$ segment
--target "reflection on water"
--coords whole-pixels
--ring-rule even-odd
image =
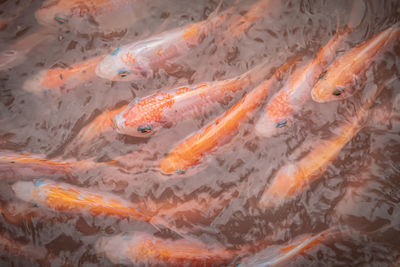
[[[316,57],[318,52],[350,19],[353,1],[223,1],[219,13],[234,7],[230,17],[196,46],[190,46],[188,55],[164,62],[151,77],[134,81],[110,81],[96,76],[94,70],[97,62],[116,48],[168,30],[205,20],[218,6],[217,1],[146,1],[135,19],[127,21],[125,12],[132,7],[133,0],[118,19],[111,19],[109,13],[90,13],[90,5],[80,5],[78,13],[58,15],[55,24],[47,28],[37,23],[35,12],[41,7],[43,1],[0,1],[0,48],[3,52],[0,57],[0,200],[0,262],[2,266],[27,265],[88,265],[139,264],[125,255],[116,258],[111,243],[128,244],[142,253],[134,254],[136,259],[151,254],[150,264],[165,262],[171,265],[263,264],[284,258],[285,265],[296,266],[344,265],[389,266],[399,261],[400,207],[400,101],[399,86],[400,42],[396,42],[383,52],[360,79],[359,92],[343,100],[321,103],[306,99],[287,124],[275,135],[267,138],[256,134],[255,127],[273,93],[283,87],[290,77]],[[295,56],[301,57],[287,72],[281,74],[261,106],[241,121],[231,137],[218,142],[226,144],[205,154],[201,161],[185,172],[165,175],[158,168],[160,160],[188,136],[212,122],[237,102],[258,83],[185,120],[178,119],[171,125],[166,123],[157,135],[142,137],[123,135],[114,131],[112,118],[134,99],[170,89],[237,77],[269,59],[265,70],[267,78],[283,64]],[[318,143],[321,154],[331,147],[326,142],[341,133],[342,126],[349,124],[376,88],[383,88],[367,115],[359,120],[363,126],[314,180],[301,191],[267,208],[260,208],[259,201],[281,169],[296,166]],[[360,23],[338,47],[336,57],[399,21],[400,5],[398,1],[360,1],[354,13]],[[67,193],[59,188],[40,193],[31,181],[39,179],[62,185],[71,184]],[[142,212],[147,220],[122,215],[132,209]],[[14,193],[13,188],[24,183],[32,185]],[[152,249],[139,250],[154,243]]]

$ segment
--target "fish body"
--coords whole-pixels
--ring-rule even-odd
[[[310,91],[324,70],[330,63],[334,59],[337,48],[350,32],[350,28],[346,27],[343,31],[336,33],[330,40],[318,53],[317,57],[303,67],[297,70],[289,79],[281,90],[274,94],[267,104],[264,112],[256,124],[256,133],[261,136],[268,137],[272,136],[280,132],[279,129],[288,125],[293,114],[301,108],[305,102],[311,98]]]
[[[159,167],[162,172],[167,174],[184,172],[189,168],[199,163],[205,155],[213,151],[218,147],[228,142],[237,131],[239,124],[245,120],[264,100],[270,90],[278,81],[278,76],[292,65],[294,60],[290,60],[279,68],[270,79],[263,82],[245,96],[237,103],[229,109],[221,116],[204,127],[198,132],[188,137],[183,141],[176,145],[159,163]]]
[[[66,68],[53,68],[46,70],[41,71],[36,75],[30,78],[24,82],[23,88],[27,91],[38,93],[42,92],[45,89],[64,89],[66,91],[75,87],[79,85],[96,77],[95,70],[97,65],[104,57],[104,55],[96,57],[80,62],[73,64]]]
[[[75,161],[71,161],[51,160],[41,156],[37,155],[33,155],[22,153],[16,154],[18,153],[0,152],[0,169],[1,179],[16,179],[16,177],[25,177],[23,178],[32,177],[30,178],[36,177],[39,175],[47,176],[58,175],[64,175],[95,166],[97,164],[89,160]]]
[[[312,90],[311,95],[314,101],[322,103],[335,100],[340,100],[352,96],[358,88],[359,81],[368,69],[376,60],[381,54],[387,50],[389,46],[400,40],[400,23],[397,24],[382,31],[366,41],[356,46],[334,61],[327,69],[322,77],[317,82]]]
[[[307,185],[318,178],[323,173],[345,145],[357,134],[362,127],[361,123],[368,114],[368,108],[372,105],[373,101],[384,87],[380,87],[377,91],[375,95],[362,106],[354,117],[347,122],[342,124],[333,138],[326,140],[319,139],[313,144],[309,153],[297,162],[288,164],[282,167],[275,176],[269,186],[263,193],[259,201],[259,207],[264,208],[269,207],[280,203],[303,190]],[[308,145],[304,145],[299,148],[300,151],[308,150]]]
[[[98,65],[96,69],[96,74],[100,77],[110,80],[117,81],[127,81],[144,79],[152,76],[156,71],[164,66],[168,62],[181,56],[186,55],[196,47],[203,42],[205,38],[216,31],[219,25],[223,23],[232,10],[230,9],[220,14],[213,14],[206,20],[167,31],[146,39],[142,40],[116,48],[112,53],[104,58]]]
[[[129,104],[130,105],[114,118],[114,128],[120,133],[140,137],[146,137],[157,132],[162,128],[174,125],[179,121],[190,118],[212,108],[218,103],[224,102],[228,99],[234,97],[235,93],[242,91],[250,85],[258,82],[265,77],[267,61],[265,61],[244,74],[234,78],[220,81],[206,82],[195,85],[188,85],[157,93],[141,98],[137,98]]]
[[[39,24],[47,27],[60,28],[82,33],[89,33],[98,31],[102,32],[106,31],[125,30],[137,20],[144,17],[148,8],[148,1],[142,0],[92,0],[88,1],[74,0],[49,0],[44,2],[42,6],[36,11],[35,16]]]
[[[236,256],[230,251],[217,246],[209,247],[198,241],[187,240],[183,239],[175,240],[166,240],[158,238],[146,233],[135,232],[131,233],[122,234],[111,237],[106,237],[100,238],[95,247],[97,252],[101,254],[105,254],[110,261],[115,264],[131,264],[141,266],[141,265],[150,266],[219,266],[223,265],[226,266]]]
[[[296,239],[288,244],[290,245],[268,247],[262,251],[246,259],[241,263],[237,266],[243,267],[248,266],[255,267],[278,266],[285,266],[290,263],[290,260],[298,256],[320,244],[329,236],[336,232],[329,229],[316,234],[308,235]]]
[[[15,194],[18,198],[27,202],[38,205],[42,205],[50,209],[64,212],[81,213],[86,211],[93,215],[105,214],[122,218],[133,218],[147,222],[151,221],[151,217],[141,213],[130,204],[117,196],[108,195],[104,195],[81,188],[70,185],[43,180],[35,180],[34,182],[30,181],[20,181],[13,184],[12,187]]]
[[[223,39],[225,41],[233,39],[238,37],[245,32],[258,20],[267,15],[268,12],[273,11],[280,5],[280,2],[275,0],[259,0],[249,8],[249,9],[244,15],[239,17],[235,16],[230,19],[228,24],[228,28],[225,32]]]

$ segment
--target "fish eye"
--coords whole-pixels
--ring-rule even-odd
[[[153,130],[152,129],[151,125],[145,125],[143,126],[139,126],[137,129],[138,132],[145,133],[149,133]]]
[[[123,78],[128,76],[130,73],[129,71],[125,70],[119,70],[118,73],[119,76]]]
[[[340,96],[341,94],[345,92],[345,89],[343,88],[336,88],[332,93],[332,95],[336,96]]]
[[[64,17],[58,15],[57,14],[54,18],[57,23],[61,25],[69,21],[68,20],[68,19]]]
[[[282,121],[281,121],[276,124],[276,128],[281,128],[285,126],[286,126],[287,122],[286,120]]]

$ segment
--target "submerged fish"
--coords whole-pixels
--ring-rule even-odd
[[[18,40],[7,49],[0,52],[0,70],[13,67],[23,62],[27,54],[34,48],[47,39],[55,38],[50,30],[46,29],[41,29],[37,31],[27,35],[23,37]]]
[[[283,246],[278,246],[268,247],[264,250],[244,260],[238,266],[260,267],[269,266],[285,266],[290,263],[289,261],[294,258],[301,255],[305,252],[315,247],[323,242],[327,237],[340,233],[339,231],[330,229],[328,229],[317,234],[307,235],[290,242],[289,245]]]
[[[159,163],[159,167],[162,172],[167,174],[184,172],[189,168],[199,163],[206,154],[210,153],[218,147],[228,142],[237,131],[239,124],[251,115],[264,100],[270,90],[278,81],[280,74],[286,71],[298,59],[297,57],[284,64],[273,74],[271,78],[263,82],[245,96],[236,104],[215,120],[202,128],[200,131],[188,137],[183,141],[176,145]]]
[[[15,10],[12,12],[7,12],[8,14],[3,13],[1,17],[0,15],[0,31],[7,27],[8,24],[12,21],[20,16],[26,8],[30,6],[32,2],[32,0],[26,0],[21,3],[16,2],[9,2],[7,3],[16,5]],[[14,7],[7,7],[7,9],[12,8]]]
[[[366,41],[358,45],[347,52],[342,56],[338,58],[330,65],[317,82],[312,90],[311,95],[313,100],[321,103],[336,100],[340,100],[352,96],[357,90],[359,81],[368,69],[376,60],[376,59],[386,51],[388,47],[395,43],[400,41],[400,23],[397,24],[382,31]]]
[[[368,114],[368,110],[384,86],[380,86],[377,90],[373,97],[366,101],[355,116],[351,118],[349,122],[345,123],[335,131],[335,137],[328,140],[319,139],[313,144],[309,153],[297,162],[287,164],[280,169],[263,193],[259,201],[259,207],[264,208],[281,203],[283,200],[296,194],[303,190],[307,185],[319,177],[323,173],[345,145],[360,131],[362,127],[361,122],[365,119]],[[309,150],[309,144],[299,147],[299,151],[304,151]]]
[[[263,17],[267,15],[268,12],[273,12],[280,4],[280,0],[260,0],[253,4],[250,8],[244,15],[239,17],[239,18],[235,16],[228,20],[228,29],[224,32],[223,39],[225,41],[236,38],[245,32],[258,20]]]
[[[122,234],[111,237],[103,237],[98,240],[95,247],[97,252],[106,256],[113,264],[128,264],[152,266],[152,265],[161,266],[167,265],[170,266],[220,266],[229,264],[235,256],[233,252],[218,246],[208,246],[198,241],[191,241],[183,239],[175,240],[169,240],[161,239],[149,234],[141,232],[130,233]]]
[[[266,74],[266,67],[269,61],[267,60],[249,71],[237,77],[221,81],[207,82],[195,85],[188,85],[157,93],[141,98],[137,98],[133,101],[120,113],[114,117],[114,128],[120,133],[140,137],[147,137],[159,131],[160,129],[173,126],[180,121],[191,118],[213,107],[218,103],[223,102],[229,98],[233,97],[235,93],[242,91],[252,84],[256,84],[265,78]]]
[[[93,167],[97,164],[89,160],[75,161],[69,161],[51,160],[46,158],[39,155],[34,155],[18,153],[0,152],[0,172],[1,176],[0,179],[8,179],[12,180],[18,177],[31,178],[39,176],[63,175],[71,173],[75,171],[82,170]]]
[[[256,133],[261,136],[268,137],[275,135],[282,131],[280,128],[287,126],[292,118],[292,115],[300,109],[307,100],[311,99],[310,92],[312,88],[328,65],[331,63],[335,56],[337,48],[350,33],[352,31],[353,25],[352,15],[351,15],[349,24],[341,31],[337,30],[336,34],[332,37],[326,45],[320,49],[316,57],[303,67],[294,72],[281,90],[274,94],[267,104],[263,114],[256,124]],[[353,10],[354,12],[356,6],[354,4]]]
[[[94,192],[85,189],[62,183],[57,183],[44,180],[35,180],[34,182],[28,181],[20,181],[13,184],[12,187],[14,192],[19,199],[38,205],[43,205],[50,209],[66,212],[81,213],[86,211],[94,215],[104,214],[124,218],[131,218],[148,222],[152,220],[151,216],[146,215],[139,211],[128,202],[116,196]]]
[[[98,65],[96,69],[96,74],[100,77],[111,80],[118,81],[125,81],[138,80],[150,77],[167,63],[172,60],[187,54],[203,42],[206,37],[211,35],[217,31],[221,25],[231,13],[233,8],[227,10],[220,14],[216,14],[219,8],[206,20],[167,31],[146,39],[116,48],[112,53],[104,58]]]
[[[28,244],[24,244],[8,237],[2,233],[0,236],[0,250],[2,255],[6,254],[16,257],[21,257],[33,262],[40,264],[40,266],[47,266],[50,261],[54,264],[60,266],[64,264],[55,256],[50,253],[44,248],[36,247],[32,245]]]
[[[73,0],[48,0],[43,3],[42,7],[36,11],[35,16],[39,24],[49,27],[59,27],[63,29],[67,29],[81,33],[90,33],[96,31],[105,31],[124,30],[133,24],[137,20],[145,16],[149,7],[149,1],[143,0],[93,0],[89,1]]]
[[[105,56],[98,56],[72,65],[66,68],[54,68],[42,71],[25,81],[23,87],[26,91],[35,92],[40,92],[44,89],[63,89],[64,87],[68,87],[65,89],[70,89],[86,81],[88,81],[96,77],[95,73],[95,69],[97,65]]]

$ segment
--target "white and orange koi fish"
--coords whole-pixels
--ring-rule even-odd
[[[249,71],[237,77],[221,81],[207,82],[195,85],[188,85],[157,93],[141,98],[137,98],[128,105],[124,110],[114,117],[114,128],[120,133],[140,137],[147,137],[159,131],[160,129],[173,126],[178,122],[200,114],[205,111],[209,110],[217,104],[232,98],[235,94],[244,90],[252,84],[256,84],[263,80],[267,74],[267,66],[269,59]]]
[[[303,104],[311,98],[310,93],[312,88],[323,72],[335,58],[336,51],[338,47],[352,31],[352,17],[350,17],[350,21],[347,27],[335,34],[324,47],[320,49],[317,56],[310,62],[303,67],[295,71],[295,72],[289,79],[281,90],[274,94],[267,104],[264,113],[258,121],[255,128],[258,135],[266,137],[269,137],[281,132],[283,127],[287,126],[292,118],[293,114],[302,108]],[[355,4],[352,9],[355,10]]]
[[[219,246],[207,246],[201,242],[183,239],[173,240],[165,240],[143,232],[132,232],[109,237],[103,237],[98,240],[95,246],[97,253],[105,255],[113,264],[128,264],[152,266],[152,265],[185,266],[225,266],[231,262],[235,255],[232,251]]]
[[[168,174],[185,172],[188,168],[200,163],[204,156],[230,140],[238,130],[239,124],[251,115],[264,100],[271,89],[277,84],[280,75],[288,70],[298,58],[298,56],[284,64],[273,74],[271,78],[263,82],[246,95],[237,103],[224,113],[224,114],[205,126],[199,131],[188,137],[173,148],[159,163],[159,167],[162,172]]]
[[[317,102],[321,103],[336,100],[340,100],[354,95],[358,88],[358,82],[368,69],[377,59],[381,55],[393,44],[400,41],[400,23],[399,23],[382,31],[366,41],[358,45],[347,52],[342,56],[336,59],[323,73],[315,85],[311,92],[312,99]]]
[[[24,82],[23,87],[26,91],[34,92],[35,93],[39,93],[47,89],[63,89],[66,91],[72,89],[80,84],[90,80],[96,77],[95,70],[97,65],[104,57],[104,55],[96,57],[80,62],[73,64],[66,68],[53,68],[46,70],[41,71],[37,74]]]
[[[206,20],[164,32],[152,37],[136,42],[116,48],[112,53],[104,58],[98,65],[96,69],[96,74],[100,77],[110,80],[117,81],[125,81],[138,80],[150,77],[157,71],[164,66],[167,62],[182,56],[186,55],[196,47],[202,43],[206,37],[212,35],[218,30],[220,26],[232,12],[233,7],[220,14],[217,14],[219,8]]]
[[[259,207],[265,208],[282,203],[286,199],[291,197],[304,190],[307,185],[320,177],[339,153],[344,146],[362,129],[363,125],[361,124],[365,119],[368,114],[368,109],[385,86],[380,86],[377,90],[373,97],[366,101],[361,107],[356,115],[350,119],[349,123],[345,123],[336,131],[335,137],[328,140],[318,140],[313,144],[309,153],[297,162],[287,164],[280,169],[263,193],[259,201]],[[299,148],[300,151],[310,150],[307,144]]]

